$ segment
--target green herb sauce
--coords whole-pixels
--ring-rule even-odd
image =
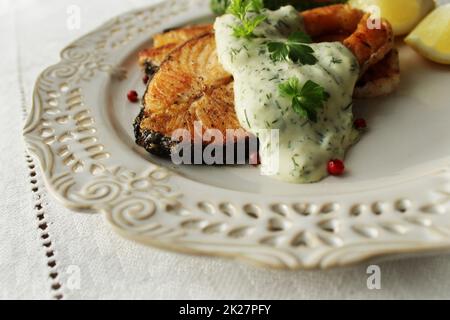
[[[216,40],[219,59],[225,69],[234,76],[235,108],[242,127],[260,137],[261,146],[269,146],[271,141],[265,140],[269,135],[258,135],[258,129],[272,129],[279,130],[279,167],[274,177],[284,181],[296,183],[310,183],[319,181],[327,176],[327,162],[332,159],[344,159],[346,151],[358,140],[358,133],[353,126],[352,96],[359,72],[357,58],[340,42],[308,44],[314,50],[313,54],[318,61],[315,65],[303,65],[289,61],[272,61],[266,45],[271,41],[286,41],[291,33],[299,31],[304,32],[303,21],[293,6],[285,6],[276,11],[265,10],[261,13],[268,17],[254,31],[254,37],[249,39],[234,37],[232,28],[241,22],[232,15],[228,14],[216,19],[215,26]],[[309,121],[294,111],[290,99],[281,95],[278,86],[293,77],[297,78],[302,86],[310,79],[322,87],[330,96],[325,105],[317,114],[317,122]],[[264,164],[271,156],[265,147],[261,147],[261,160]]]

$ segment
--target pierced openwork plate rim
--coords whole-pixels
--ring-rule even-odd
[[[247,261],[261,266],[293,270],[337,267],[349,265],[381,256],[442,251],[450,250],[450,226],[448,215],[450,200],[450,161],[445,161],[411,179],[394,179],[383,187],[370,186],[358,192],[341,195],[298,197],[261,196],[218,189],[192,182],[151,162],[145,167],[132,165],[111,139],[105,139],[107,132],[95,105],[104,103],[89,90],[103,81],[119,81],[125,79],[127,71],[120,68],[121,60],[128,55],[126,46],[136,47],[150,36],[143,31],[153,28],[157,32],[180,23],[203,17],[207,14],[206,3],[200,0],[169,0],[157,5],[123,14],[76,41],[62,51],[60,63],[46,69],[38,78],[33,97],[33,105],[24,129],[24,136],[29,151],[39,162],[47,185],[56,198],[67,207],[79,211],[101,212],[109,224],[121,235],[144,244],[185,253],[220,256]]]

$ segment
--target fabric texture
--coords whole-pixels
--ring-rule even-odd
[[[0,220],[0,299],[342,299],[371,299],[450,298],[450,255],[381,263],[381,290],[369,290],[367,286],[367,265],[328,271],[302,271],[294,272],[265,270],[222,259],[187,256],[145,247],[121,238],[113,232],[100,215],[75,213],[63,207],[47,192],[35,162],[27,157],[22,138],[23,118],[31,103],[34,81],[44,68],[57,62],[59,51],[70,42],[88,32],[106,20],[125,11],[158,2],[153,0],[44,0],[1,0],[0,5],[0,38],[2,42],[0,101],[0,185],[1,195]],[[68,9],[72,4],[81,7],[81,29],[69,30],[66,26]]]

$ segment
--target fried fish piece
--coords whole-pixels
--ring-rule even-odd
[[[218,130],[224,138],[221,144],[235,143],[237,139],[247,139],[249,135],[242,129],[235,113],[234,104],[233,79],[231,75],[224,70],[218,59],[214,34],[210,33],[186,42],[172,51],[161,65],[149,84],[143,100],[144,107],[135,124],[136,142],[152,153],[165,156],[170,155],[170,149],[174,147],[174,141],[169,142],[171,136],[176,130],[187,129],[191,135],[191,139],[193,142],[197,133],[203,138],[204,132],[209,129]],[[237,130],[237,134],[230,143],[226,139],[228,129]],[[201,131],[197,130],[195,125],[202,125]],[[204,141],[205,146],[212,141]]]

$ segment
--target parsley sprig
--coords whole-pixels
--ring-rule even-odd
[[[270,42],[267,44],[271,59],[274,61],[291,61],[295,63],[299,63],[305,65],[314,65],[319,60],[313,55],[314,51],[311,47],[307,45],[313,41],[310,36],[303,32],[293,32],[288,38],[286,42]]]
[[[292,108],[296,113],[312,122],[317,122],[318,119],[317,114],[318,109],[322,109],[324,107],[324,103],[330,98],[329,94],[319,85],[313,81],[309,80],[301,87],[298,79],[294,77],[279,85],[279,90],[282,96],[292,99]]]
[[[233,33],[235,37],[240,38],[250,38],[255,37],[254,31],[261,23],[268,18],[264,15],[260,14],[261,10],[264,8],[264,4],[262,0],[232,0],[228,8],[228,13],[229,13],[235,16],[241,21],[240,25],[233,26]],[[250,17],[248,13],[255,13],[257,14]]]

